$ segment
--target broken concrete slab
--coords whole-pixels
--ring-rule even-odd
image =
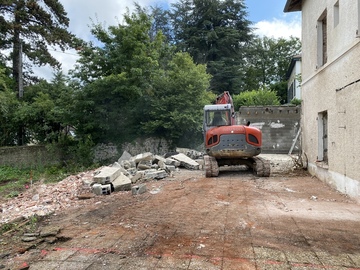
[[[157,180],[165,178],[169,175],[168,174],[165,170],[158,170],[153,169],[149,170],[146,170],[145,173],[144,177],[147,179],[157,179]]]
[[[198,170],[199,168],[199,163],[198,163],[184,154],[180,153],[172,156],[171,157],[171,158],[176,160],[180,162],[181,165],[179,165],[188,169],[194,170]]]
[[[154,158],[153,162],[155,163],[159,163],[161,161],[165,163],[166,159],[166,158],[163,157],[158,155],[155,155]]]
[[[151,169],[152,167],[152,161],[150,160],[140,160],[140,162],[139,162],[137,167],[139,171],[140,170],[144,170]]]
[[[192,159],[196,160],[197,159],[203,158],[203,153],[193,149],[185,148],[176,148],[176,150],[178,153],[182,153],[191,158]]]
[[[136,185],[132,187],[132,195],[138,195],[146,192],[147,188],[145,184],[140,184],[142,185]]]
[[[115,180],[111,182],[112,188],[113,186],[113,191],[124,191],[131,190],[131,182],[130,178],[129,178],[122,173],[115,179]]]
[[[122,155],[118,160],[119,163],[121,163],[121,161],[130,160],[132,157],[132,155],[125,150]]]
[[[133,184],[137,182],[144,177],[145,173],[145,171],[138,171],[131,177],[131,181]]]
[[[106,184],[111,182],[117,178],[121,173],[121,169],[116,167],[107,167],[109,166],[101,168],[101,169],[94,177],[94,181],[97,183],[102,184]]]
[[[165,163],[167,165],[172,165],[176,167],[179,167],[181,164],[181,162],[172,158],[168,157],[170,158],[166,158]]]
[[[154,159],[154,155],[152,153],[148,152],[144,153],[142,153],[135,156],[130,159],[131,160],[135,162],[137,164],[142,160],[147,160],[152,161]]]

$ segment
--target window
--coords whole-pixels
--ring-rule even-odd
[[[334,29],[339,23],[339,2],[338,0],[334,6]]]
[[[326,64],[327,60],[327,11],[325,10],[321,17],[319,19],[317,23],[317,53],[318,51],[317,58],[317,66],[318,68]]]
[[[320,161],[327,162],[328,160],[328,118],[327,111],[325,111],[318,114],[318,156],[317,160]]]

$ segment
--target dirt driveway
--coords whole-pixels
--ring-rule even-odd
[[[222,172],[218,178],[205,179],[203,171],[182,171],[173,178],[161,181],[147,182],[147,193],[134,196],[129,192],[119,192],[104,196],[96,196],[88,206],[53,215],[42,221],[41,229],[57,230],[57,235],[50,242],[39,242],[31,248],[21,248],[26,243],[19,242],[16,247],[9,248],[5,243],[12,240],[2,236],[2,264],[3,269],[105,269],[281,269],[360,269],[360,205],[333,190],[315,178],[310,177],[305,173],[265,178],[257,178],[248,172]]]

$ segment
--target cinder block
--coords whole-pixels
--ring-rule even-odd
[[[111,194],[111,185],[109,184],[104,185],[96,183],[97,184],[94,184],[92,188],[93,192],[97,195],[107,195]]]

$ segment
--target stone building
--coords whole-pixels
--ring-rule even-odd
[[[356,199],[360,199],[360,142],[359,138],[360,130],[359,120],[360,114],[360,0],[287,0],[284,11],[289,12],[301,11],[302,15],[302,83],[301,87],[302,95],[302,145],[303,157],[307,162],[309,172],[322,180],[327,182],[340,191],[347,194]]]

